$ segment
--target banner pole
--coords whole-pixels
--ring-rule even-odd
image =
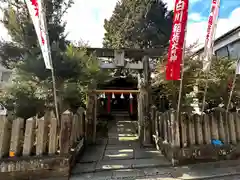
[[[54,71],[53,67],[51,70],[52,78],[53,93],[54,97],[54,102],[56,114],[56,116],[59,127],[61,126],[60,121],[59,113],[58,108],[57,96],[56,83]]]
[[[181,76],[179,90],[178,102],[177,107],[177,120],[179,123],[180,117],[181,101],[182,99],[182,90],[183,84],[184,70],[185,56],[186,40],[187,27],[187,22],[186,25],[184,31],[184,39],[183,50],[182,57],[181,72]],[[187,10],[187,17],[188,15],[188,8]],[[186,23],[187,21],[188,23],[188,17],[187,19]],[[188,7],[189,9],[189,6]]]
[[[181,72],[181,76],[179,90],[178,102],[177,109],[177,118],[179,121],[180,115],[181,101],[182,97],[181,99],[182,95],[183,80],[184,74],[184,58],[185,48],[186,40],[184,40],[183,52],[182,57]],[[186,27],[185,29],[185,34],[186,32]]]
[[[204,111],[205,106],[204,105],[206,100],[206,96],[208,88],[209,78],[209,74],[208,73],[204,73],[206,74],[206,80],[205,84],[203,97],[202,106],[201,112],[203,113]]]
[[[46,7],[44,3],[42,1],[42,7],[44,22],[46,30],[46,34],[48,49],[49,56],[49,60],[51,64],[51,76],[52,80],[53,94],[55,110],[57,122],[58,123],[58,127],[61,127],[60,119],[59,114],[59,110],[58,106],[57,95],[56,82],[54,70],[53,65],[51,53],[50,46],[51,48],[50,44],[48,32],[47,27],[46,14],[45,10],[46,12]]]
[[[234,79],[233,80],[231,89],[229,97],[228,102],[226,109],[226,112],[230,111],[229,110],[229,109],[231,102],[234,89],[235,89],[237,76],[237,69],[236,67],[236,71],[234,75]],[[237,67],[240,61],[240,58],[238,58],[237,63]]]

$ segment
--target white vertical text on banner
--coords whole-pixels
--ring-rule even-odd
[[[33,22],[40,46],[44,60],[45,65],[46,69],[52,69],[52,64],[50,56],[50,47],[48,47],[48,44],[47,39],[48,41],[47,34],[47,28],[45,25],[44,19],[45,13],[43,13],[42,1],[40,0],[27,0],[24,2],[26,2],[29,12],[31,18]]]
[[[166,80],[180,80],[181,70],[181,65],[184,51],[185,31],[186,26],[188,17],[188,7],[189,1],[187,0],[176,0],[175,4],[172,31],[170,39],[170,43],[168,53],[168,62],[166,68]]]
[[[211,62],[211,57],[213,54],[213,49],[215,34],[216,29],[217,25],[219,10],[220,4],[220,0],[212,0],[211,10],[210,13],[208,21],[207,33],[205,41],[204,53],[203,64],[203,71],[207,72],[208,71],[210,70]]]

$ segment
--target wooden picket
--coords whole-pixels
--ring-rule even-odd
[[[156,107],[152,107],[151,113],[156,113],[151,115],[154,125],[152,131],[154,136],[157,147],[161,149],[167,153],[169,152],[173,154],[182,154],[182,156],[187,156],[192,157],[196,155],[197,150],[200,155],[204,148],[208,148],[211,147],[213,152],[222,148],[230,152],[231,147],[239,145],[240,141],[240,115],[236,112],[230,112],[226,113],[223,109],[219,108],[214,109],[212,112],[205,114],[201,115],[185,113],[181,113],[181,114],[178,120],[177,116],[175,111],[168,111],[163,113],[157,112]],[[213,144],[213,140],[217,140],[221,141],[224,145],[218,147]],[[186,155],[186,153],[190,153],[190,151],[194,155]],[[172,148],[171,152],[168,148]]]
[[[57,125],[57,121],[53,112],[48,112],[41,118],[33,117],[26,120],[19,118],[12,120],[8,120],[6,116],[0,116],[0,158],[12,157],[53,155],[59,153],[63,155],[69,153],[84,136],[85,116],[84,117],[85,112],[84,109],[80,108],[75,115],[68,111],[64,112],[61,117],[61,128],[59,131]]]

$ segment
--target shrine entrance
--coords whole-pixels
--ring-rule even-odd
[[[162,49],[149,49],[145,50],[139,49],[122,49],[118,50],[101,48],[88,48],[86,52],[92,53],[99,58],[99,64],[100,68],[115,71],[115,77],[108,82],[104,82],[100,86],[93,81],[89,87],[86,116],[87,120],[86,133],[86,140],[90,143],[96,143],[96,137],[97,123],[98,125],[100,115],[110,115],[117,112],[124,112],[131,117],[137,116],[132,120],[137,120],[137,127],[139,142],[144,146],[152,146],[152,141],[151,132],[152,124],[150,120],[151,91],[150,80],[150,74],[155,64],[150,64],[150,59],[157,59],[162,53]],[[131,78],[122,76],[125,69],[127,71]],[[106,59],[111,59],[110,61],[106,61]]]
[[[98,116],[114,116],[114,114],[120,114],[127,115],[132,118],[136,120],[137,120],[137,96],[139,92],[138,88],[137,87],[137,80],[131,77],[116,77],[114,78],[108,82],[99,85],[97,90],[95,90],[95,91],[97,95],[97,108]]]

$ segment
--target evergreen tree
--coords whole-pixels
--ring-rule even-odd
[[[45,66],[40,47],[38,42],[36,33],[26,5],[24,1],[7,0],[8,6],[4,9],[4,17],[3,24],[7,29],[11,38],[11,42],[2,41],[0,47],[0,57],[3,65],[14,70],[15,74],[13,81],[13,85],[6,90],[2,92],[2,101],[9,106],[14,106],[15,114],[21,117],[27,118],[38,112],[40,113],[45,105],[53,107],[52,84],[51,71],[45,69]],[[96,57],[87,55],[85,47],[75,47],[69,42],[66,39],[65,27],[66,23],[62,20],[64,15],[72,4],[72,0],[55,0],[51,1],[45,0],[47,25],[51,50],[53,65],[55,73],[58,98],[61,105],[61,110],[68,108],[76,108],[78,106],[83,105],[88,84],[101,78],[105,77],[99,69],[98,65],[98,61]],[[30,108],[32,111],[28,113]]]
[[[104,27],[106,31],[103,43],[104,47],[121,48],[119,47],[134,48],[156,48],[161,47],[167,45],[170,37],[172,23],[173,13],[172,11],[168,11],[165,3],[160,0],[134,0],[136,1],[128,0],[122,0],[117,3],[113,14],[109,20],[105,20]]]

